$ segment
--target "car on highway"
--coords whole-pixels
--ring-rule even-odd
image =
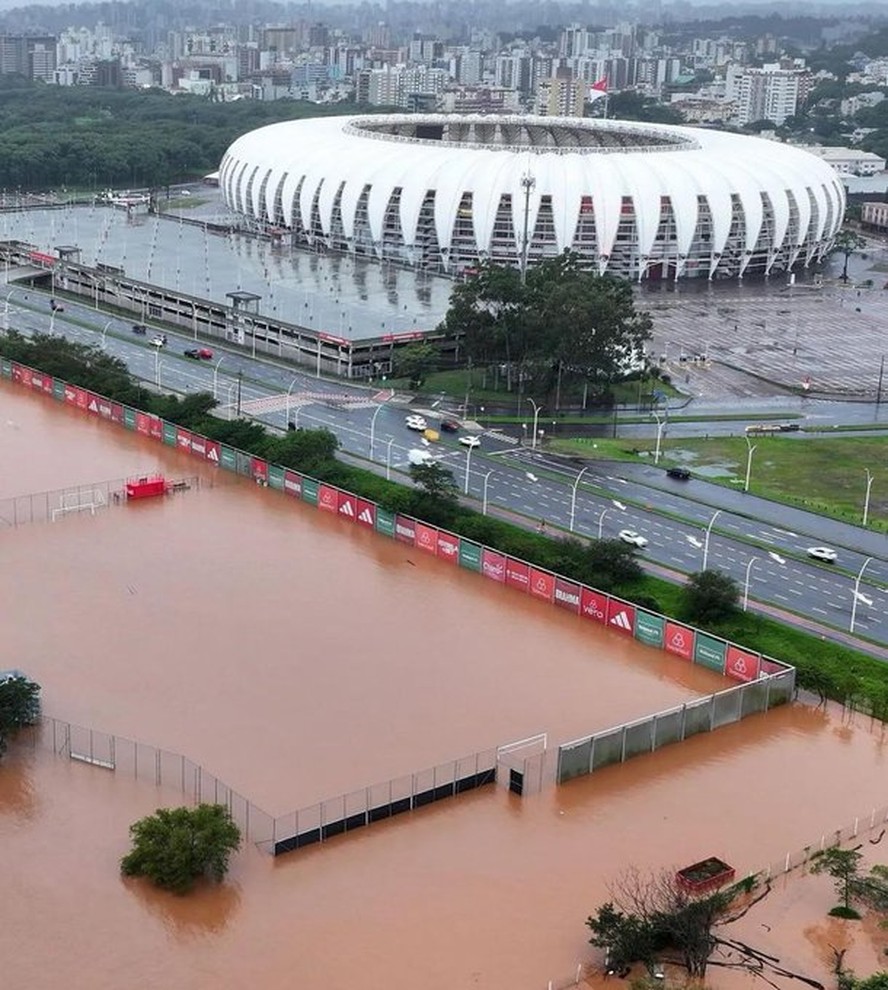
[[[458,433],[461,425],[455,420],[446,419],[441,421],[440,427],[441,431],[451,433]]]
[[[429,451],[418,448],[408,450],[408,460],[411,465],[420,466],[428,465],[434,462],[434,459]]]
[[[132,332],[137,335],[144,336],[147,334],[148,329],[147,325],[140,323],[134,323],[132,326]]]
[[[458,443],[470,448],[480,447],[481,441],[479,437],[475,436],[464,436],[459,438]]]
[[[408,429],[420,431],[425,431],[427,427],[427,423],[424,417],[417,415],[408,415],[405,420],[405,423]]]
[[[212,350],[205,348],[193,348],[191,349],[187,349],[183,352],[186,357],[196,360],[211,360],[213,356]]]
[[[808,547],[806,552],[809,557],[822,562],[831,563],[835,563],[837,559],[837,552],[831,548],[823,546]]]
[[[667,469],[666,473],[668,477],[680,480],[689,480],[691,476],[691,472],[688,468],[679,466],[672,466]]]
[[[629,529],[624,529],[619,532],[619,539],[626,543],[634,546],[638,548],[643,548],[647,546],[648,540],[636,531]]]
[[[167,343],[167,339],[166,335],[156,335],[151,339],[150,344],[155,347],[160,348],[164,347]]]

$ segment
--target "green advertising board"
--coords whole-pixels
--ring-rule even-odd
[[[12,377],[12,365],[10,360],[4,358],[0,363],[0,373],[4,378],[11,379]]]
[[[237,464],[236,455],[234,448],[225,445],[221,445],[220,450],[220,463],[223,468],[230,471],[236,471]]]
[[[163,421],[162,427],[163,431],[163,443],[167,445],[175,447],[177,444],[177,428],[175,424]]]
[[[639,609],[636,614],[635,635],[637,640],[647,645],[662,648],[664,640],[665,619],[661,616]]]
[[[697,631],[694,654],[694,662],[724,674],[727,644],[723,641]]]
[[[124,407],[123,412],[123,423],[126,428],[134,431],[136,427],[136,411],[129,407]]]
[[[315,480],[307,477],[303,477],[302,486],[302,499],[311,504],[317,506],[318,502],[319,487],[319,483]]]
[[[395,533],[395,514],[377,506],[376,514],[376,531],[381,534],[393,538]]]
[[[278,465],[270,464],[268,468],[268,483],[271,488],[282,491],[284,490],[284,468]]]
[[[65,395],[65,382],[58,378],[53,378],[53,397],[57,400],[64,401]]]
[[[482,547],[478,544],[469,541],[464,539],[460,539],[459,550],[459,566],[478,572],[482,570]]]

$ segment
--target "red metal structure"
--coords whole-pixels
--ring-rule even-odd
[[[732,880],[735,875],[735,870],[730,865],[714,856],[677,871],[676,880],[678,886],[690,893],[701,894],[712,892]]]
[[[154,475],[128,480],[126,484],[126,500],[155,497],[165,495],[168,489],[168,485],[165,478],[160,475]]]

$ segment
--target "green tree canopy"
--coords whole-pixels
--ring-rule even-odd
[[[40,713],[40,685],[22,676],[16,675],[0,680],[0,756],[5,752],[8,740],[22,728],[36,723]]]
[[[221,882],[227,872],[230,855],[240,846],[240,832],[225,806],[217,804],[201,804],[193,808],[161,809],[129,826],[134,848],[121,860],[121,871],[128,876],[145,876],[157,885],[181,894],[189,891],[200,876]]]
[[[691,575],[683,589],[684,614],[687,619],[704,625],[722,620],[729,617],[736,611],[739,598],[739,588],[736,581],[724,572],[714,569],[708,569]]]

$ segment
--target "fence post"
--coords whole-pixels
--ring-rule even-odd
[[[592,735],[591,740],[589,762],[589,773],[593,773],[594,763],[594,753],[596,737]]]
[[[658,723],[658,717],[654,716],[651,721],[652,725],[651,732],[651,741],[650,752],[654,752],[656,749],[657,729]]]
[[[161,754],[159,749],[155,749],[155,782],[157,786],[162,786]]]
[[[621,745],[621,757],[620,762],[624,763],[626,759],[626,744],[627,728],[625,724],[622,728]]]
[[[771,683],[774,675],[770,675],[765,682],[765,702],[764,711],[768,711],[770,707],[770,703]]]
[[[856,838],[858,834],[859,818],[855,817],[853,830],[852,837]]]

